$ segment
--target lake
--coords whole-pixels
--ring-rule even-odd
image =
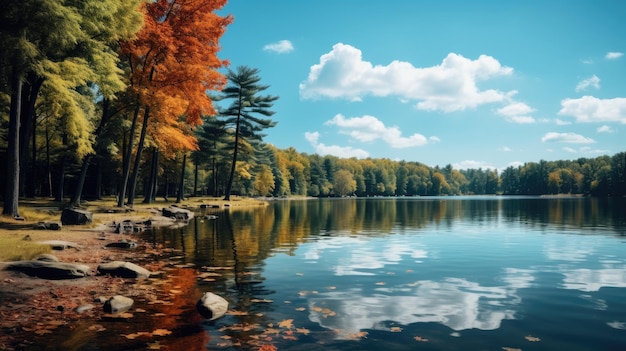
[[[136,301],[129,319],[102,319],[96,326],[86,323],[57,331],[55,337],[48,336],[33,349],[82,350],[321,350],[626,350],[626,199],[605,199],[574,197],[446,197],[272,200],[267,207],[234,210],[206,209],[185,227],[144,232],[141,237],[156,246],[171,249],[175,264],[168,264],[165,279],[158,278],[135,286],[143,290],[146,284],[161,284],[164,293],[148,301]],[[209,290],[229,300],[229,311],[225,317],[209,322],[201,319],[194,306],[200,295]]]
[[[390,198],[294,200],[272,201],[266,208],[231,211],[207,210],[218,219],[202,218],[203,213],[185,228],[155,231],[144,238],[180,251],[181,268],[192,263],[201,274],[196,286],[200,292],[211,291],[230,301],[230,314],[213,322],[200,322],[201,327],[189,334],[205,343],[200,349],[221,350],[255,349],[308,350],[626,350],[626,199],[515,197],[482,197]]]

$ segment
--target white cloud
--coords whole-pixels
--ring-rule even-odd
[[[611,59],[609,60],[616,59],[617,59],[623,56],[625,54],[621,52],[608,52],[605,57],[607,59]]]
[[[572,124],[571,122],[562,120],[557,118],[556,120],[555,118],[555,123],[558,125],[568,125]]]
[[[592,77],[585,79],[578,83],[575,89],[577,93],[578,92],[583,91],[590,87],[597,89],[600,89],[600,78],[595,75],[592,76]]]
[[[522,102],[512,102],[507,105],[501,108],[496,111],[497,114],[505,117],[507,121],[514,123],[523,124],[528,124],[535,123],[535,119],[531,116],[528,115],[536,110],[535,109]]]
[[[309,133],[311,132],[305,132],[305,139],[311,143],[314,148],[316,153],[322,156],[327,155],[331,155],[336,156],[342,158],[350,158],[354,157],[360,159],[369,157],[369,153],[363,149],[353,148],[348,146],[344,147],[336,145],[332,145],[328,146],[322,143],[319,143],[319,133],[317,132]]]
[[[614,129],[609,126],[605,125],[602,126],[597,128],[597,132],[600,133],[614,133]]]
[[[273,43],[268,44],[263,47],[264,52],[265,51],[269,51],[281,54],[292,52],[294,48],[293,44],[288,40],[280,40],[280,41]]]
[[[507,146],[505,146],[499,149],[498,150],[506,152],[510,152],[513,150]]]
[[[591,96],[584,96],[577,99],[565,99],[561,101],[561,109],[558,113],[559,115],[572,116],[576,118],[577,122],[618,122],[626,124],[626,98],[601,99]]]
[[[474,108],[480,105],[504,101],[511,94],[492,89],[480,90],[476,83],[496,77],[510,75],[514,72],[512,68],[503,66],[491,56],[482,55],[474,61],[454,53],[449,53],[440,65],[423,68],[414,67],[410,62],[394,61],[385,66],[373,64],[363,60],[361,51],[353,46],[339,43],[334,45],[331,51],[321,56],[319,64],[311,66],[307,80],[300,84],[300,94],[302,98],[311,99],[326,97],[331,98],[339,98],[357,101],[368,95],[384,97],[392,96],[402,100],[418,101],[416,105],[417,109],[449,112]]]
[[[541,142],[556,142],[578,144],[583,144],[596,143],[593,139],[585,137],[581,135],[573,133],[563,133],[549,132],[542,137]]]
[[[335,125],[341,128],[340,133],[349,135],[353,138],[362,142],[370,142],[378,139],[382,140],[393,148],[406,148],[420,146],[433,142],[440,141],[437,137],[426,138],[424,135],[416,133],[408,137],[403,137],[399,128],[395,126],[388,127],[381,121],[375,117],[367,115],[360,117],[345,118],[342,114],[338,114],[324,124],[329,125]]]
[[[464,161],[452,165],[454,169],[485,169],[494,170],[497,168],[483,161],[468,160],[464,160]]]

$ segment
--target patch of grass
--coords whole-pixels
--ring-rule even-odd
[[[43,245],[30,241],[24,240],[18,237],[2,235],[0,238],[0,261],[11,261],[28,260],[33,259],[42,254],[48,253],[52,250],[49,245]]]

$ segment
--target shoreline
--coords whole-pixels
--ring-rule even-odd
[[[114,224],[129,220],[133,223],[151,221],[152,230],[162,226],[181,225],[175,220],[159,215],[157,207],[173,205],[169,203],[160,203],[135,211],[113,208],[109,211],[102,211],[102,204],[96,204],[99,212],[93,212],[93,224],[72,226],[65,225],[59,230],[35,229],[39,221],[3,221],[0,225],[0,235],[14,239],[28,237],[33,241],[60,240],[74,243],[78,248],[71,247],[61,251],[55,250],[50,251],[61,262],[90,266],[89,275],[75,279],[49,280],[35,277],[19,272],[0,269],[0,350],[27,350],[33,346],[32,341],[44,336],[53,336],[60,327],[72,329],[78,325],[86,323],[96,325],[105,318],[116,318],[104,313],[102,304],[93,301],[100,297],[111,297],[117,295],[130,296],[136,300],[145,302],[156,299],[156,296],[167,295],[171,288],[164,283],[173,278],[168,274],[177,265],[178,253],[170,249],[158,246],[154,247],[138,237],[142,233],[114,233]],[[122,261],[134,263],[152,272],[149,279],[133,278],[124,278],[96,275],[97,265],[114,261]],[[137,243],[133,249],[105,248],[106,244],[125,240]],[[195,210],[205,203],[215,203],[215,198],[208,201],[180,204],[176,207]],[[221,209],[246,206],[241,203],[235,204],[231,201],[220,203]],[[259,206],[267,203],[256,200],[247,200],[248,206]],[[91,204],[88,208],[95,209]],[[192,296],[200,293],[195,291]]]

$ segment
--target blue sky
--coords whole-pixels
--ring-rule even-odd
[[[271,86],[265,93],[281,97],[274,105],[276,127],[267,131],[266,141],[280,148],[294,147],[300,152],[361,158],[368,157],[422,162],[430,166],[451,164],[456,168],[502,168],[532,161],[573,159],[626,152],[626,39],[626,1],[559,0],[543,1],[435,1],[401,0],[392,1],[344,0],[289,1],[267,0],[231,0],[220,13],[234,15],[234,20],[221,40],[221,58],[229,60],[232,68],[242,65],[260,69],[263,83]]]

